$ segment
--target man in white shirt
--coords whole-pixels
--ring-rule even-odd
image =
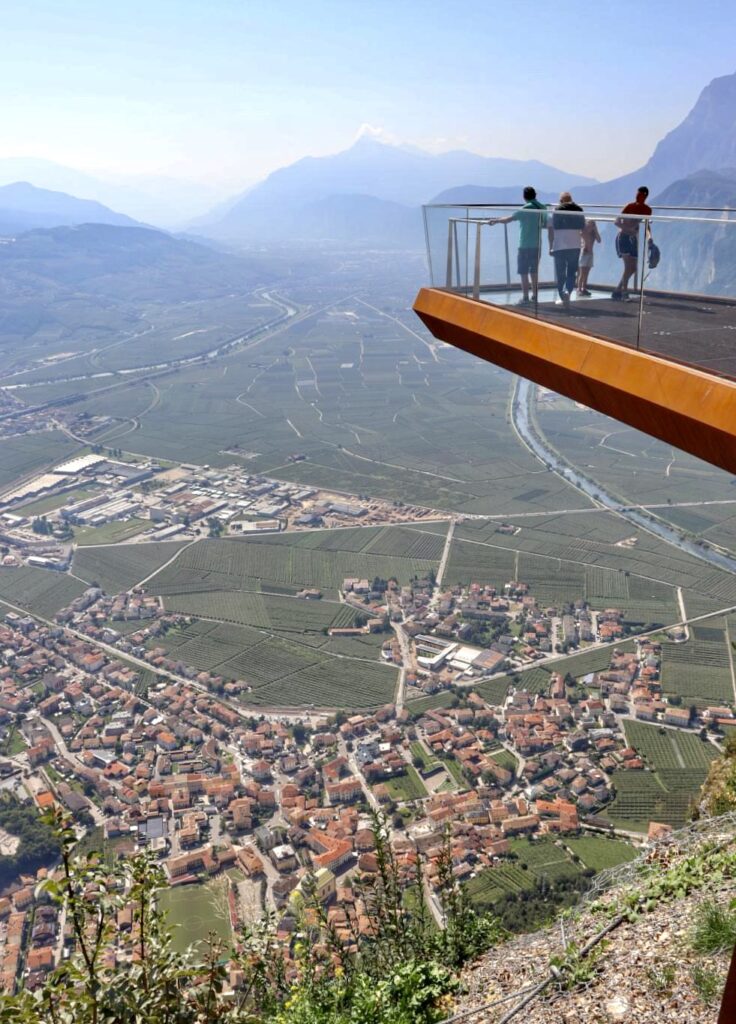
[[[563,304],[565,308],[569,308],[571,294],[575,286],[578,269],[582,231],[585,226],[585,218],[581,207],[574,202],[569,192],[563,192],[560,196],[560,202],[548,219],[549,252],[554,258],[557,287],[559,295],[558,304]]]

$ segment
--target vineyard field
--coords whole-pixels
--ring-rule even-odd
[[[662,671],[662,686],[665,693],[681,696],[684,704],[702,707],[734,703],[734,689],[725,630],[707,626],[695,627],[694,634],[688,642],[679,644],[663,644]]]
[[[403,583],[437,569],[445,540],[440,534],[419,532],[405,527],[365,527],[277,535],[246,540],[206,540],[192,546],[170,566],[163,569],[150,583],[151,591],[162,595],[189,592],[221,592],[243,589],[247,580],[247,589],[267,589],[270,584],[297,590],[307,587],[321,589],[327,597],[335,597],[346,577],[396,579]]]
[[[80,548],[75,553],[72,568],[73,573],[90,583],[95,582],[108,594],[116,594],[129,589],[167,562],[185,545],[181,542],[158,542],[154,543],[127,544]]]
[[[638,851],[629,843],[605,837],[590,835],[586,836],[570,837],[565,839],[565,844],[572,852],[580,858],[586,867],[598,872],[635,859],[638,855]]]
[[[75,598],[82,594],[86,587],[84,583],[60,572],[29,566],[17,566],[15,567],[0,567],[0,597],[32,614],[51,619],[61,608],[66,606]]]

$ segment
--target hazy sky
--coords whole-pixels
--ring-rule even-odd
[[[306,154],[321,155],[348,147],[365,125],[391,139],[435,150],[466,148],[488,155],[540,159],[565,169],[604,178],[634,169],[646,160],[657,140],[686,114],[709,79],[736,71],[736,4],[719,0],[555,0],[462,0],[177,0],[123,0],[115,5],[96,0],[0,0],[2,34],[0,156],[36,156],[90,171],[161,173],[238,187]]]

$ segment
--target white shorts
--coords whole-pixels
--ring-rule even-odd
[[[579,266],[582,268],[590,268],[594,266],[594,261],[593,252],[581,252],[579,262]]]

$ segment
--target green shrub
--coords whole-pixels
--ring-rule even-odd
[[[332,929],[324,907],[316,900],[309,876],[303,884],[304,898],[297,932],[288,949],[276,938],[274,922],[268,918],[237,938],[233,949],[213,936],[205,953],[174,951],[171,932],[156,897],[166,882],[160,868],[147,854],[107,865],[97,851],[75,859],[76,835],[67,822],[59,830],[63,870],[61,877],[45,883],[49,896],[63,906],[75,938],[76,950],[38,989],[0,997],[0,1024],[403,1024],[434,1024],[447,1015],[456,986],[455,970],[501,937],[496,920],[476,916],[453,877],[449,838],[439,862],[438,896],[445,927],[437,928],[427,909],[422,861],[418,860],[412,877],[402,870],[391,851],[385,820],[374,817],[374,829],[378,870],[373,883],[352,886],[361,900],[370,928],[355,929],[355,943],[346,948]],[[116,915],[123,907],[133,907],[133,927],[127,934],[116,931]],[[226,992],[230,963],[240,970],[243,980],[234,997]],[[414,895],[410,901],[404,898],[408,887]]]
[[[692,940],[692,946],[695,951],[706,955],[732,949],[736,942],[736,901],[732,901],[728,908],[717,905],[711,901],[707,901],[699,908]]]

